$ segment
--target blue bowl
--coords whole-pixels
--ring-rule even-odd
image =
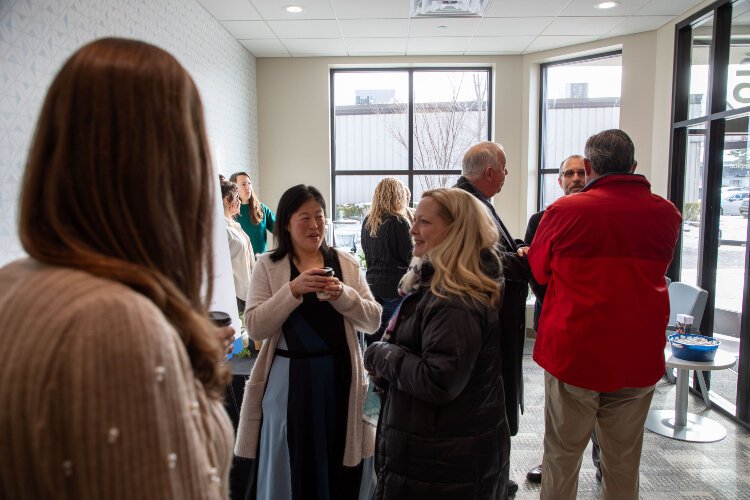
[[[713,338],[700,335],[690,334],[673,334],[668,337],[671,345],[672,354],[677,358],[690,361],[702,362],[713,361],[721,341],[719,341]],[[698,345],[687,343],[692,338],[696,338],[705,339],[711,343],[707,345]]]

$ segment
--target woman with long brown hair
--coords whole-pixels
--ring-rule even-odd
[[[266,252],[267,248],[267,232],[274,232],[276,216],[274,212],[259,200],[255,192],[249,175],[245,172],[235,172],[230,177],[230,181],[234,182],[238,185],[241,202],[240,209],[237,219],[245,232],[251,240],[254,252],[256,256]]]
[[[231,426],[220,401],[229,377],[217,331],[206,318],[212,279],[212,172],[200,98],[196,86],[184,68],[168,52],[139,41],[110,38],[84,45],[65,63],[51,85],[40,114],[23,181],[20,204],[20,240],[30,257],[11,263],[0,270],[0,422],[0,498],[58,498],[95,499],[170,498],[189,499],[225,498],[232,443]]]

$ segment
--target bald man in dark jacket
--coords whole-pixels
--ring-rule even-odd
[[[502,372],[505,397],[505,407],[511,435],[517,435],[519,424],[519,411],[523,413],[523,386],[522,361],[525,336],[525,320],[526,302],[531,274],[527,259],[518,254],[518,248],[527,246],[523,241],[514,239],[496,212],[489,199],[500,191],[507,175],[506,158],[503,148],[495,142],[482,142],[471,147],[466,153],[463,159],[463,176],[459,178],[456,187],[471,193],[485,205],[495,222],[499,232],[499,242],[503,249],[503,272],[505,283],[502,305],[498,311],[499,317],[499,331],[501,339]],[[519,486],[513,481],[509,480],[508,495],[514,495]]]

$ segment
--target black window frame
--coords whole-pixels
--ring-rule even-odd
[[[547,69],[551,67],[567,65],[573,64],[585,61],[591,61],[613,57],[622,56],[622,49],[615,50],[539,64],[540,77],[538,119],[538,147],[537,156],[538,160],[537,173],[537,197],[536,201],[537,211],[541,211],[545,208],[542,204],[542,196],[544,176],[550,174],[559,175],[559,164],[552,167],[544,167],[546,163],[545,155],[546,133],[546,111]],[[581,150],[580,154],[584,154]]]
[[[406,176],[408,180],[407,185],[411,193],[414,193],[414,176],[419,175],[461,175],[461,169],[414,169],[414,103],[413,99],[414,81],[414,73],[458,71],[475,72],[487,72],[487,140],[492,140],[493,82],[493,67],[487,64],[479,66],[440,66],[418,67],[372,67],[330,68],[329,73],[329,89],[331,144],[331,200],[332,214],[336,206],[336,176],[352,176],[379,175],[384,177],[397,176]],[[408,169],[372,170],[337,170],[336,165],[335,91],[335,74],[340,73],[361,73],[364,72],[403,72],[408,74],[408,89],[409,101],[407,106],[409,135],[408,144]]]
[[[675,27],[674,58],[670,139],[668,198],[679,208],[683,208],[685,196],[687,141],[692,126],[705,124],[704,169],[702,190],[701,223],[697,285],[708,292],[707,304],[700,327],[705,335],[713,335],[719,244],[719,233],[724,141],[727,120],[750,114],[750,105],[729,110],[726,107],[729,59],[731,46],[732,8],[736,0],[719,0],[704,8],[679,23]],[[750,321],[750,295],[748,291],[749,278],[746,271],[741,315],[737,389],[734,413],[722,405],[721,399],[712,400],[712,407],[750,430]],[[706,114],[688,119],[692,41],[692,27],[712,15],[713,19],[712,43],[710,47]],[[680,234],[668,275],[673,281],[680,278],[682,265],[682,234]],[[750,252],[745,248],[745,270],[750,269]],[[703,372],[707,385],[710,389],[710,372]],[[698,392],[695,381],[691,391]],[[748,225],[748,240],[750,240],[750,225]]]

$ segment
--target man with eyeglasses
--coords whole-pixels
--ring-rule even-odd
[[[585,187],[585,177],[584,158],[580,155],[570,155],[561,162],[558,179],[558,183],[565,196],[580,192]],[[547,287],[539,284],[532,278],[530,285],[536,297],[533,322],[534,330],[538,330],[538,321],[541,313],[544,297]],[[530,217],[524,239],[527,244],[531,245],[536,232],[545,210],[541,210]],[[592,446],[592,459],[596,469],[596,478],[601,482],[600,457],[600,450],[595,432],[591,435]],[[539,483],[542,479],[542,464],[531,469],[527,474],[527,479],[532,482]]]
[[[561,162],[558,179],[558,184],[562,190],[565,196],[581,191],[585,184],[585,179],[584,158],[580,155],[570,155]],[[546,288],[546,286],[541,286],[532,279],[531,282],[531,287],[537,299],[534,314],[534,329],[537,330],[539,317]],[[531,245],[536,232],[545,210],[541,210],[530,217],[528,223],[524,239],[527,245]]]
[[[680,213],[671,202],[653,194],[645,177],[635,174],[634,145],[625,131],[614,129],[595,134],[587,140],[584,151],[585,187],[575,195],[562,197],[547,208],[527,254],[535,280],[547,287],[533,358],[545,371],[545,432],[541,499],[576,499],[582,454],[595,428],[601,446],[602,498],[638,499],[639,495],[639,472],[645,421],[656,383],[664,373],[665,332],[669,315],[669,298],[664,275],[671,261],[681,224]]]
[[[526,244],[521,240],[514,239],[500,218],[492,204],[490,199],[501,191],[508,173],[506,156],[502,146],[494,142],[486,141],[471,146],[464,155],[462,165],[462,175],[455,186],[470,193],[483,203],[494,220],[499,232],[499,243],[504,248],[503,263],[504,288],[502,303],[498,311],[499,317],[499,331],[502,341],[502,371],[505,408],[511,436],[515,436],[518,432],[519,410],[523,412],[523,379],[522,370],[523,348],[525,337],[525,307],[530,276],[528,262],[520,248],[526,248]],[[514,495],[518,489],[517,483],[509,479],[509,457],[501,457],[503,474],[508,478],[507,496]]]

